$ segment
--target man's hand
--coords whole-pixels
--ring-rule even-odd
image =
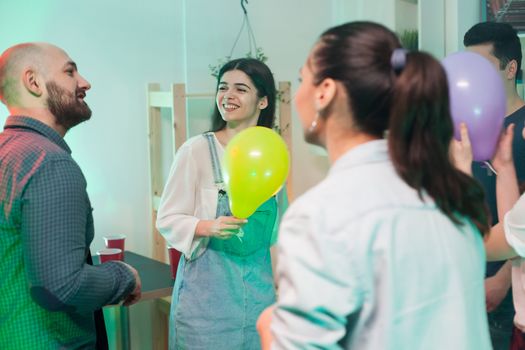
[[[256,328],[260,336],[261,344],[261,350],[269,350],[271,347],[272,340],[272,335],[270,329],[270,325],[272,318],[273,312],[276,307],[272,305],[264,310],[259,317],[256,324]]]
[[[132,272],[135,278],[135,287],[133,291],[125,298],[123,304],[124,306],[128,306],[132,305],[136,303],[140,300],[141,296],[141,280],[139,275],[136,269],[131,266],[127,264],[126,263],[127,266]]]

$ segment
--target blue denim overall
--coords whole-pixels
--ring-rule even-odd
[[[260,341],[255,326],[257,318],[264,309],[275,301],[275,296],[269,247],[277,213],[277,203],[273,196],[260,206],[254,214],[248,218],[248,223],[243,227],[244,235],[240,237],[235,236],[226,240],[211,238],[207,248],[202,255],[193,260],[180,259],[173,295],[170,322],[170,349],[199,350],[252,350],[260,349]],[[231,216],[226,192],[222,190],[223,182],[213,134],[207,132],[206,137],[209,145],[215,181],[218,188],[218,201],[216,216]]]

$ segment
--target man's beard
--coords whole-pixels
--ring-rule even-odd
[[[77,97],[76,91],[72,94],[59,86],[54,82],[47,82],[46,87],[49,94],[47,101],[47,105],[51,113],[55,116],[57,124],[62,126],[67,130],[86,120],[90,119],[92,113],[88,105],[84,101],[80,101]]]

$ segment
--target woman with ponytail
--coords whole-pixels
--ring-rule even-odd
[[[326,30],[316,43],[301,70],[301,84],[294,98],[306,140],[326,148],[332,168],[323,181],[294,202],[286,214],[280,228],[278,277],[279,295],[277,304],[263,313],[258,324],[264,346],[274,349],[490,349],[484,298],[484,261],[483,236],[488,230],[488,221],[481,188],[475,181],[455,168],[449,156],[449,147],[453,134],[446,77],[440,63],[426,53],[403,51],[395,34],[381,25],[369,22],[352,22]]]

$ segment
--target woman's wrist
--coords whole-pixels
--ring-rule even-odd
[[[513,175],[515,174],[515,170],[513,162],[508,162],[501,164],[495,168],[496,171],[498,176],[502,176]]]
[[[213,221],[207,220],[200,220],[197,224],[195,230],[195,236],[201,237],[205,237],[209,236],[209,227],[212,222]]]

